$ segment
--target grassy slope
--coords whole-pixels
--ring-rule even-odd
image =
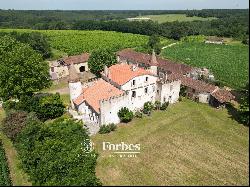
[[[221,45],[198,43],[190,43],[184,42],[179,44],[163,50],[162,52],[162,56],[171,59],[175,60],[180,61],[187,64],[198,67],[206,67],[210,69],[214,73],[216,78],[225,84],[234,88],[243,87],[246,83],[248,79],[249,65],[249,47],[240,44],[236,45]]]
[[[230,118],[226,110],[217,110],[204,104],[199,104],[189,101],[184,101],[171,106],[166,112],[157,112],[153,113],[152,117],[146,117],[142,119],[137,119],[127,125],[121,126],[114,133],[107,135],[96,135],[93,139],[98,152],[100,153],[97,166],[97,175],[105,185],[223,185],[227,184],[234,185],[248,185],[249,168],[249,129],[239,124]],[[141,152],[138,158],[108,158],[109,152],[103,152],[101,147],[103,141],[108,141],[112,143],[118,143],[123,142],[136,144],[141,143]]]
[[[1,130],[0,133],[0,139],[2,140],[4,149],[5,149],[7,159],[8,159],[10,174],[13,185],[17,186],[22,185],[27,186],[31,186],[31,183],[28,182],[27,176],[20,167],[20,162],[17,156],[17,153],[10,139],[5,136]],[[1,126],[1,122],[5,115],[4,111],[0,107],[0,128]]]
[[[199,20],[200,21],[204,21],[208,20],[217,19],[212,17],[208,18],[196,17],[197,16],[192,17],[188,17],[184,14],[163,14],[161,15],[152,15],[140,16],[142,17],[146,17],[151,18],[151,20],[159,22],[159,23],[170,22],[178,21],[182,22],[191,21]]]

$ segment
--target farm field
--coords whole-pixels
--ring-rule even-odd
[[[184,14],[163,14],[159,15],[152,15],[138,16],[141,17],[145,17],[149,18],[153,21],[155,21],[159,23],[172,22],[176,21],[183,22],[193,21],[197,20],[200,21],[204,21],[216,19],[216,18],[213,17],[205,18],[195,16],[193,17],[188,17]]]
[[[221,45],[198,43],[186,42],[182,42],[178,44],[163,50],[161,55],[165,58],[173,60],[193,66],[200,67],[206,67],[210,69],[214,74],[216,79],[220,81],[223,85],[229,86],[236,89],[239,88],[244,87],[248,80],[249,66],[249,47],[244,45],[239,44],[231,45]]]
[[[103,48],[107,48],[116,51],[126,48],[133,48],[142,46],[147,44],[148,36],[138,35],[136,34],[122,33],[110,31],[89,31],[67,30],[44,30],[40,31],[36,30],[38,32],[40,32],[48,36],[51,44],[52,48],[56,49],[57,51],[66,53],[70,55],[80,54],[84,52],[90,52],[96,49]],[[15,31],[20,32],[31,32],[35,30],[7,29],[0,29],[0,31],[7,32]]]
[[[183,101],[171,106],[165,112],[154,112],[151,117],[145,117],[142,119],[135,119],[130,123],[126,125],[120,125],[116,131],[110,134],[102,135],[98,134],[92,138],[99,156],[96,169],[97,175],[105,185],[249,185],[249,128],[243,126],[230,118],[226,109],[218,110],[207,105],[193,102],[189,100],[183,100]],[[141,144],[141,153],[135,158],[129,158],[109,157],[110,152],[102,150],[102,142],[111,142],[112,144],[124,142],[128,144]]]

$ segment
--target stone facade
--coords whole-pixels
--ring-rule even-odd
[[[72,103],[72,108],[74,108],[82,118],[85,124],[88,128],[91,134],[97,133],[101,125],[113,123],[117,125],[120,121],[118,113],[122,107],[126,107],[130,110],[134,112],[143,108],[144,104],[149,101],[154,103],[156,101],[174,103],[178,101],[181,82],[180,80],[169,80],[166,74],[160,78],[158,68],[156,62],[151,66],[143,68],[134,62],[127,62],[123,60],[118,62],[118,64],[105,69],[102,74],[102,78],[82,85],[80,81],[71,82],[69,83],[70,91],[70,96]],[[88,93],[86,92],[92,89],[94,93]],[[91,94],[96,96],[93,101]],[[155,57],[151,58],[156,61]]]

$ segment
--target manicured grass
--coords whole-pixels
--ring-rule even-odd
[[[201,67],[206,67],[210,69],[214,74],[215,78],[227,86],[234,88],[239,88],[244,87],[248,80],[249,66],[249,47],[245,45],[238,44],[222,45],[211,44],[199,43],[180,42],[179,44],[165,49],[163,50],[161,55],[166,58],[178,61],[182,63],[188,64],[192,66]]]
[[[150,15],[142,16],[140,17],[145,17],[149,18],[153,21],[157,21],[159,23],[172,22],[176,21],[183,22],[199,20],[200,21],[205,21],[215,19],[217,19],[213,17],[205,18],[195,16],[193,17],[188,17],[184,14],[162,14],[160,15]]]
[[[121,125],[114,133],[102,135],[98,134],[92,138],[95,144],[95,148],[100,153],[96,170],[97,175],[105,185],[249,185],[249,129],[230,118],[226,109],[218,110],[204,104],[199,104],[185,99],[184,101],[170,106],[166,112],[154,112],[152,116],[134,120],[130,123],[126,125]],[[102,142],[123,143],[141,144],[141,153],[135,158],[109,158],[110,152],[102,151]]]
[[[5,136],[1,130],[0,133],[0,140],[2,140],[3,146],[5,150],[6,155],[8,162],[10,172],[10,176],[12,181],[12,184],[15,186],[21,186],[19,185],[27,186],[31,186],[31,184],[32,183],[28,182],[28,177],[20,167],[20,161],[19,161],[17,153],[10,139]],[[5,115],[4,110],[0,108],[0,130],[1,128],[1,122]]]

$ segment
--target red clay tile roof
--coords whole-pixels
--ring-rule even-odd
[[[70,56],[63,59],[63,60],[67,65],[74,64],[84,63],[87,62],[90,56],[88,53],[84,53],[80,55]]]
[[[133,49],[125,49],[123,50],[118,52],[117,54],[120,58],[129,60],[133,62],[140,63],[142,63],[146,65],[152,65],[152,55],[142,53],[134,51]],[[162,68],[166,71],[174,73],[185,74],[186,74],[192,71],[193,68],[187,65],[178,63],[172,62],[168,60],[163,59],[159,57],[157,57],[158,67]]]
[[[234,94],[233,96],[231,92],[223,89],[218,89],[218,90],[212,93],[211,95],[215,98],[221,103],[230,102],[230,101],[235,99],[235,98]]]
[[[125,92],[121,90],[118,89],[109,83],[103,80],[104,79],[100,79],[96,81],[95,80],[94,84],[88,87],[83,89],[83,93],[76,99],[74,101],[75,104],[78,105],[85,101],[98,113],[100,113],[100,101],[108,99],[114,96],[118,96],[124,94]]]
[[[189,87],[196,90],[196,91],[203,92],[212,93],[217,87],[211,84],[205,83],[204,81],[196,80],[195,80],[191,78],[185,77],[183,76],[181,79],[181,84],[185,86]]]
[[[172,73],[167,75],[167,80],[172,81],[181,80],[183,76],[183,75],[175,73]]]
[[[142,68],[136,67],[136,70],[133,71],[132,69],[133,65],[130,65],[123,63],[119,64],[117,64],[112,66],[108,68],[108,78],[114,82],[120,85],[124,85],[126,83],[130,80],[138,76],[147,75],[152,75],[152,73],[148,70],[146,70]]]

